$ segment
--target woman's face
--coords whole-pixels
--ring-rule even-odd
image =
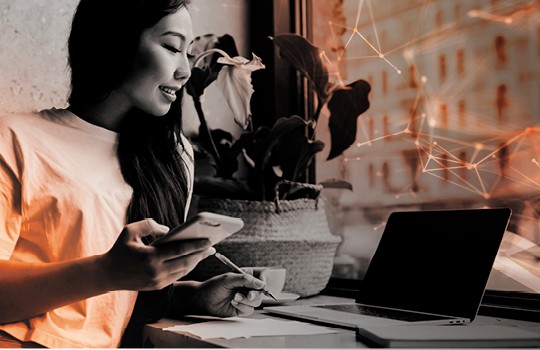
[[[176,93],[187,81],[191,73],[188,55],[193,38],[191,18],[186,8],[182,7],[176,12],[163,17],[158,23],[142,32],[140,43],[132,69],[127,80],[122,83],[118,90],[126,99],[128,104],[152,115],[161,116],[167,113],[176,98]]]

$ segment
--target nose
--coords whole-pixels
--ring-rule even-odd
[[[189,71],[184,71],[176,70],[174,73],[174,79],[179,80],[188,80],[191,74]]]
[[[174,72],[174,78],[177,80],[187,80],[191,76],[191,72],[189,60],[188,60],[187,56],[183,55],[181,56],[184,56],[180,59],[178,64]]]

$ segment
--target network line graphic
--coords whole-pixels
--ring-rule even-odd
[[[442,83],[432,76],[436,71],[428,65],[423,73],[422,55],[432,54],[434,44],[438,49],[458,46],[466,39],[459,23],[443,23],[427,29],[425,24],[438,16],[437,9],[446,5],[444,1],[418,1],[414,26],[409,37],[405,36],[390,48],[381,37],[380,23],[376,17],[374,6],[379,6],[375,0],[358,0],[352,25],[335,21],[329,21],[330,32],[334,39],[343,43],[332,55],[322,52],[321,56],[327,63],[331,77],[339,84],[346,85],[339,68],[342,64],[363,61],[366,67],[375,62],[384,62],[402,85],[412,86],[410,81],[415,81],[408,115],[393,122],[394,129],[401,125],[397,131],[374,135],[373,128],[365,118],[359,117],[359,131],[356,143],[345,157],[344,162],[363,161],[363,150],[385,140],[408,140],[416,149],[420,165],[415,176],[429,175],[487,200],[500,195],[506,196],[527,193],[540,193],[540,129],[537,118],[526,106],[510,111],[508,105],[520,105],[519,99],[511,100],[507,93],[508,85],[499,84],[492,114],[465,111],[465,102],[459,100],[459,111],[453,111],[463,120],[476,121],[474,126],[465,126],[462,120],[453,123],[442,120],[440,100],[454,101],[477,83],[479,75],[502,74],[496,71],[489,72],[485,62],[478,62],[463,69],[462,77],[448,78]],[[539,24],[540,13],[538,1],[488,2],[482,7],[469,9],[456,7],[455,11],[462,11],[469,27],[476,30],[481,26],[498,26],[496,30],[511,37],[513,32],[526,32]],[[505,52],[509,45],[502,36],[495,41],[493,52],[501,62],[508,53],[499,53],[500,46],[506,45]],[[514,123],[506,114],[516,111],[530,119],[526,122]],[[449,64],[442,60],[438,71],[447,71]],[[531,33],[530,37],[539,42],[540,34]],[[497,127],[497,118],[504,121]],[[484,95],[485,87],[479,92]],[[538,70],[532,73],[538,75]]]

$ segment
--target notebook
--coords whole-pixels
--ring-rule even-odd
[[[367,325],[426,324],[468,324],[476,317],[494,261],[511,216],[510,208],[476,208],[416,211],[397,211],[390,214],[379,243],[357,293],[355,303],[312,305],[269,306],[262,309],[268,313],[353,329]]]

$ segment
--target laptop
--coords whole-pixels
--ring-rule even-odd
[[[511,208],[477,208],[415,211],[397,211],[390,214],[381,238],[356,295],[355,303],[269,306],[263,308],[267,313],[352,329],[368,325],[427,324],[468,324],[476,318],[492,267],[511,216]]]

